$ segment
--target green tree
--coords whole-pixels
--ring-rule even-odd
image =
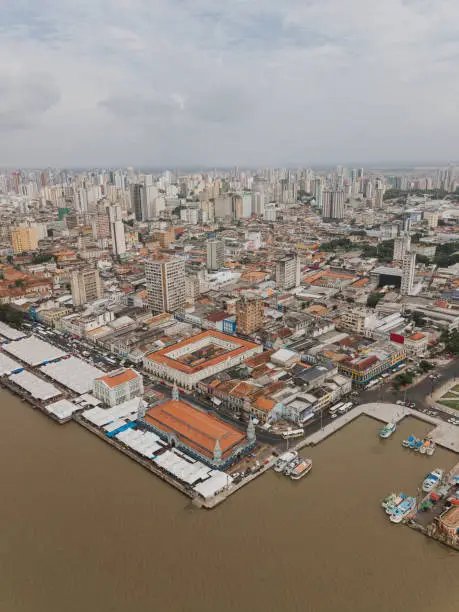
[[[375,308],[378,303],[384,296],[385,295],[377,293],[373,293],[368,296],[367,301],[367,306],[373,308]]]
[[[435,366],[431,363],[425,360],[421,360],[420,364],[419,365],[420,369],[424,372],[430,371],[430,370],[434,369]]]
[[[16,279],[14,283],[14,286],[17,287],[24,287],[24,280],[22,279]]]

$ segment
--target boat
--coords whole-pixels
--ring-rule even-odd
[[[426,440],[425,439],[419,449],[420,454],[426,454],[427,450],[428,445],[429,447],[429,442]]]
[[[395,523],[399,523],[408,516],[415,510],[416,506],[416,498],[412,497],[408,497],[400,503],[389,517],[391,522]]]
[[[443,477],[443,470],[437,468],[427,475],[423,483],[423,491],[427,493],[431,492],[434,489],[439,485],[440,485]]]
[[[389,505],[393,505],[397,497],[397,494],[393,492],[392,491],[387,497],[382,500],[381,504],[382,508],[386,509]]]
[[[279,472],[281,472],[286,468],[287,464],[296,459],[298,455],[298,451],[288,451],[280,456],[274,466],[274,471]]]
[[[423,444],[423,440],[419,439],[416,443],[414,447],[414,451],[416,452],[420,452],[420,448],[421,448]]]
[[[415,443],[416,439],[413,435],[410,435],[407,440],[403,440],[402,445],[403,447],[408,448],[413,444]]]
[[[385,509],[386,514],[392,514],[399,505],[401,503],[407,498],[404,494],[400,493],[395,499],[392,504],[388,504]]]
[[[284,469],[283,473],[288,476],[290,476],[290,475],[294,469],[299,463],[302,460],[297,457],[288,463]]]
[[[384,439],[389,437],[394,433],[396,429],[396,425],[393,423],[388,423],[380,430],[379,434],[380,438]]]
[[[293,480],[298,480],[309,473],[312,468],[312,460],[303,458],[293,469],[289,477]]]
[[[426,451],[426,452],[428,456],[432,456],[434,453],[436,449],[436,445],[434,441],[432,439]]]
[[[418,441],[418,439],[416,437],[412,436],[410,436],[411,440],[410,439],[410,444],[409,448],[412,449],[414,449]]]

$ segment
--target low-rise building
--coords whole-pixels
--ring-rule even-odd
[[[404,362],[407,356],[407,350],[402,346],[393,346],[387,343],[383,343],[373,345],[355,357],[351,356],[346,358],[338,363],[338,371],[352,380],[353,385],[360,388],[364,388],[371,381],[377,377],[389,371],[396,366]]]
[[[121,404],[129,400],[143,395],[143,376],[131,368],[128,369],[122,368],[94,380],[93,385],[93,395],[102,402],[110,407]]]

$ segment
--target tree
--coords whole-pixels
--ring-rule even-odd
[[[428,265],[430,262],[429,258],[426,256],[421,254],[417,254],[416,260],[418,264],[419,263]]]
[[[14,286],[17,287],[24,287],[24,280],[22,279],[16,279],[14,283]]]
[[[373,293],[368,296],[367,301],[367,306],[373,308],[375,308],[378,303],[384,296],[385,295],[377,293]]]
[[[429,362],[425,360],[421,360],[420,364],[419,365],[420,369],[424,372],[430,371],[430,370],[434,369],[434,365]]]

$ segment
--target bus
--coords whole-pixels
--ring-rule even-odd
[[[343,405],[343,402],[339,402],[341,403],[336,404],[329,409],[329,415],[332,417],[330,418],[334,418],[336,417],[338,412]]]
[[[300,437],[304,435],[304,428],[299,428],[301,429],[289,430],[282,433],[282,437],[285,439]]]
[[[343,414],[353,407],[353,403],[351,402],[349,402],[344,404],[338,409],[339,413]]]

